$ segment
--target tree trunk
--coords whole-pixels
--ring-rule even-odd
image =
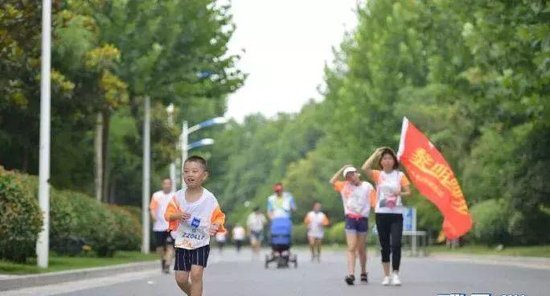
[[[109,110],[103,110],[103,121],[102,132],[103,140],[102,138],[103,160],[103,178],[102,185],[103,183],[102,191],[103,191],[102,195],[104,203],[109,201],[109,196],[110,166],[110,147],[109,143],[110,119],[110,114]]]
[[[112,204],[116,204],[115,195],[116,197],[116,179],[113,179],[111,183],[110,182],[110,186],[109,203]]]
[[[98,111],[97,116],[95,130],[94,148],[95,152],[95,195],[97,202],[102,202],[103,186],[103,142],[102,144],[103,136],[103,114]]]
[[[23,153],[22,166],[22,171],[26,173],[30,173],[28,169],[29,167],[29,147],[26,145],[24,145],[23,148]]]

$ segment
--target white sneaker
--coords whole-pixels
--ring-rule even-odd
[[[382,282],[382,285],[386,286],[390,285],[390,283],[391,281],[389,276],[385,276]]]
[[[401,282],[397,273],[394,272],[392,275],[392,281],[391,279],[392,285],[396,286],[400,286],[401,284]]]

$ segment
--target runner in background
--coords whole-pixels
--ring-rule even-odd
[[[268,197],[268,201],[267,206],[268,216],[271,220],[281,218],[290,219],[293,211],[296,211],[296,207],[295,202],[293,196],[289,193],[284,191],[283,184],[281,183],[277,183],[273,186],[274,194]]]
[[[321,210],[321,202],[314,202],[312,211],[311,211],[305,215],[304,222],[307,226],[308,231],[307,235],[311,253],[311,259],[313,262],[316,258],[319,263],[320,262],[321,246],[324,235],[324,227],[329,225],[329,221],[327,217]]]
[[[232,236],[233,236],[233,240],[235,244],[236,247],[236,251],[239,253],[246,237],[246,231],[238,222],[233,229]]]
[[[171,199],[174,193],[172,191],[172,182],[170,178],[164,178],[162,182],[162,190],[155,192],[152,196],[150,204],[150,212],[153,222],[153,230],[156,242],[156,253],[160,256],[161,264],[161,271],[165,273],[170,273],[170,267],[174,254],[174,242],[168,229],[169,227],[168,223],[165,219],[164,214]]]
[[[247,228],[251,246],[252,248],[253,256],[258,257],[260,254],[260,250],[263,239],[264,233],[264,228],[267,222],[265,215],[260,211],[260,207],[256,206],[252,213],[248,215],[247,222]]]
[[[227,239],[227,233],[225,232],[217,232],[215,236],[215,240],[219,250],[220,255],[221,254],[223,253],[223,249],[226,243]]]

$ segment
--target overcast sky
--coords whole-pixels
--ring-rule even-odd
[[[357,0],[279,0],[275,1],[257,0],[232,0],[232,11],[237,28],[229,45],[231,53],[241,53],[242,57],[238,67],[249,75],[243,87],[229,97],[227,116],[232,117],[240,121],[248,114],[258,112],[271,117],[279,112],[298,112],[303,104],[312,98],[320,99],[317,88],[323,81],[323,66],[333,60],[331,48],[340,44],[346,31],[352,30],[356,24],[355,9]]]

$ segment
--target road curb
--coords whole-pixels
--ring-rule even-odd
[[[48,285],[90,278],[104,277],[107,276],[132,271],[137,271],[157,268],[160,269],[158,260],[144,262],[124,264],[110,266],[89,268],[47,273],[27,275],[14,275],[4,279],[0,279],[0,291],[4,291],[16,289]]]
[[[545,269],[550,269],[550,258],[542,257],[534,257],[512,256],[485,255],[469,254],[436,254],[432,253],[427,256],[437,260],[459,262],[465,262],[481,264],[502,265],[520,267],[524,268]]]

